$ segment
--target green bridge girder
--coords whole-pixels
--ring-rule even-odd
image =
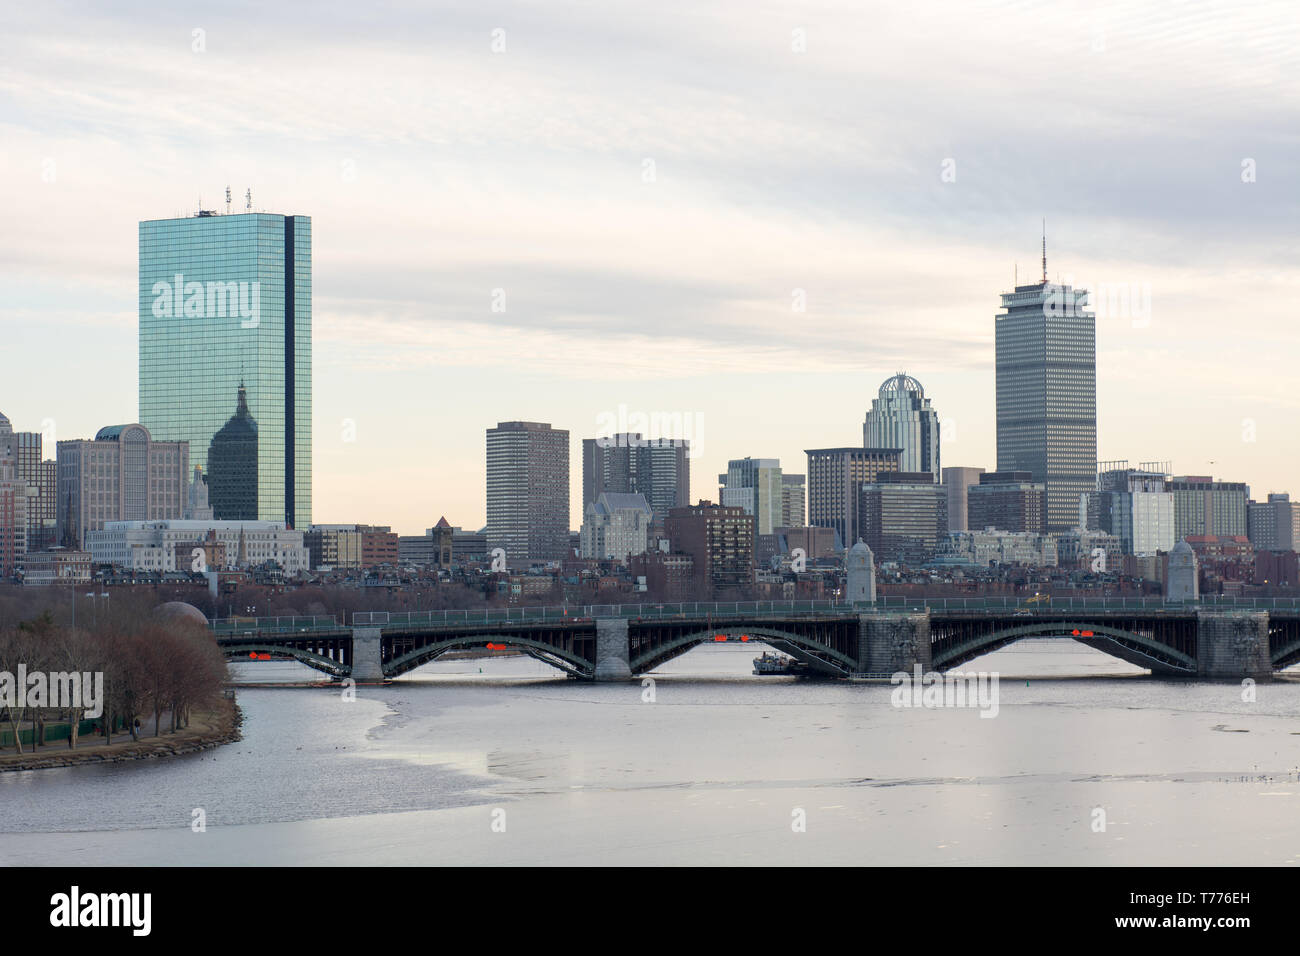
[[[497,643],[522,650],[529,655],[574,676],[589,678],[593,675],[595,663],[544,642],[507,634],[480,635],[469,636],[461,635],[415,649],[383,663],[385,677],[395,677],[430,662],[450,650],[481,646],[485,643]]]
[[[1197,673],[1197,663],[1195,659],[1165,644],[1140,634],[1103,624],[1068,621],[1040,621],[1035,623],[1005,629],[987,634],[933,654],[931,665],[937,672],[954,667],[1021,639],[1030,638],[1045,638],[1079,640],[1085,631],[1098,638],[1109,638],[1142,653],[1163,666],[1193,674]],[[1120,655],[1107,651],[1104,646],[1095,648],[1124,660]],[[1068,632],[1078,630],[1079,636]]]
[[[820,657],[820,664],[838,664],[845,677],[856,669],[856,660],[817,640],[771,627],[727,625],[715,626],[703,631],[697,631],[682,635],[630,659],[629,664],[631,671],[635,674],[643,673],[679,656],[700,644],[713,642],[716,635],[723,634],[732,637],[748,636],[753,643],[768,643],[775,641],[809,652]]]
[[[263,653],[278,657],[291,657],[307,666],[335,677],[346,677],[351,673],[351,666],[340,661],[289,644],[269,643],[219,643],[220,648],[227,659],[235,661],[247,658],[250,653]]]

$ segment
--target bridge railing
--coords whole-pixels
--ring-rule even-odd
[[[410,626],[536,622],[555,623],[611,617],[637,619],[753,616],[767,614],[796,615],[852,612],[850,606],[834,600],[777,600],[740,602],[682,602],[463,609],[397,612],[357,611],[351,615],[352,626]],[[1194,602],[1165,602],[1162,597],[1066,597],[1057,595],[1033,603],[1027,596],[1004,595],[969,598],[882,596],[870,607],[886,610],[929,610],[933,612],[1052,611],[1190,610],[1199,607],[1222,609],[1300,611],[1299,598],[1268,598],[1206,597]],[[209,625],[217,634],[237,634],[247,632],[293,632],[336,629],[345,625],[332,615],[213,619]]]
[[[285,633],[339,628],[341,624],[332,616],[280,616],[237,618],[215,618],[209,621],[210,628],[217,634],[236,634],[248,632],[281,632]]]

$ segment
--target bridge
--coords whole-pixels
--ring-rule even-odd
[[[1051,604],[1027,604],[1014,598],[886,598],[855,606],[828,601],[788,601],[605,605],[412,612],[355,612],[349,625],[332,616],[213,619],[209,624],[227,659],[295,659],[332,677],[371,682],[397,677],[454,650],[512,647],[581,680],[627,681],[705,643],[763,643],[805,663],[812,672],[829,677],[883,677],[918,666],[942,673],[1025,637],[1075,640],[1162,676],[1220,680],[1267,679],[1276,671],[1300,661],[1300,599],[1204,599],[1190,604],[1166,603],[1159,599],[1054,598]]]

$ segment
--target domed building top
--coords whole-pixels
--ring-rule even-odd
[[[252,416],[247,404],[246,387],[241,382],[237,394],[237,407],[235,413],[215,435],[214,440],[218,438],[227,439],[237,439],[241,437],[256,437],[258,429],[257,422]]]
[[[95,435],[95,441],[121,441],[124,437],[128,440],[133,441],[143,440],[147,441],[151,440],[150,432],[144,426],[137,423],[131,423],[102,427]]]
[[[881,383],[878,394],[882,397],[893,394],[900,394],[910,392],[916,393],[920,397],[924,398],[924,391],[919,381],[903,372],[900,372]]]
[[[869,556],[873,554],[871,550],[861,537],[859,537],[858,542],[849,550],[854,554],[864,554]]]
[[[177,621],[192,622],[206,628],[208,624],[206,616],[196,607],[185,602],[173,601],[159,605],[153,612],[158,619],[168,622]]]
[[[1172,549],[1170,553],[1173,554],[1177,553],[1179,554],[1194,553],[1194,550],[1190,545],[1185,538],[1179,540]]]

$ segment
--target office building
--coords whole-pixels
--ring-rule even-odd
[[[806,480],[804,475],[782,473],[782,513],[780,525],[787,528],[806,526]]]
[[[374,526],[359,524],[313,524],[303,535],[303,544],[308,550],[311,568],[353,569],[370,569],[382,566],[396,566],[399,562],[399,538],[388,526]]]
[[[17,477],[18,440],[7,417],[0,413],[0,581],[12,579],[23,565],[27,549],[27,520],[28,488],[27,483]]]
[[[860,486],[858,525],[861,537],[880,563],[892,561],[915,567],[932,559],[947,540],[947,492],[929,471],[916,473],[902,472],[885,472]]]
[[[665,529],[670,541],[672,553],[691,555],[696,599],[706,600],[746,591],[753,585],[755,578],[755,519],[737,507],[726,507],[702,500],[697,505],[672,509],[665,520]]]
[[[808,525],[833,528],[837,536],[837,548],[844,551],[861,536],[858,527],[858,491],[862,483],[872,481],[882,473],[899,471],[900,449],[843,447],[804,450],[808,457]]]
[[[994,472],[980,475],[978,482],[968,491],[968,516],[971,530],[997,529],[1002,531],[1041,534],[1045,532],[1045,489],[1043,483],[1033,482],[1029,472]]]
[[[939,558],[943,564],[963,564],[980,567],[1000,565],[1032,567],[1055,567],[1058,563],[1057,539],[1047,534],[993,530],[971,530],[967,531],[950,531],[946,548]]]
[[[107,522],[181,519],[189,498],[189,445],[183,441],[157,441],[143,424],[128,424],[101,428],[93,440],[66,440],[57,442],[57,519],[60,540],[66,545],[84,547],[88,531],[102,529]]]
[[[158,521],[108,521],[101,529],[86,532],[86,550],[91,553],[93,563],[151,572],[194,571],[195,550],[203,552],[205,563],[211,555],[222,555],[225,563],[218,569],[242,570],[273,562],[289,575],[308,571],[310,559],[303,532],[285,528],[283,522],[189,521],[178,519]]]
[[[1247,533],[1250,541],[1257,551],[1295,551],[1300,549],[1300,502],[1292,502],[1288,493],[1269,493],[1265,502],[1249,501],[1247,510],[1248,526]]]
[[[899,471],[911,473],[930,472],[937,483],[941,475],[940,458],[940,425],[937,412],[932,409],[921,385],[915,378],[900,372],[883,382],[865,418],[863,432],[865,448],[898,448],[900,453]]]
[[[26,546],[29,552],[57,545],[57,468],[55,460],[42,458],[42,432],[12,432],[14,479],[26,485]]]
[[[306,528],[311,524],[312,358],[312,269],[310,217],[250,212],[228,216],[204,209],[192,217],[146,221],[139,223],[139,420],[160,441],[188,441],[191,460],[209,475],[212,503],[217,514],[252,515],[256,520],[285,522],[289,527]],[[217,487],[227,481],[208,459],[214,438],[231,420],[233,410],[238,420],[256,422],[255,503],[248,505],[242,485],[235,505]],[[240,479],[248,479],[248,460],[240,459]],[[236,395],[247,416],[236,410]]]
[[[92,580],[92,554],[88,551],[55,547],[50,549],[31,551],[26,555],[23,580],[24,586],[84,585]]]
[[[569,432],[544,423],[516,421],[500,423],[486,432],[487,462],[487,544],[489,549],[504,548],[509,568],[517,569],[521,563],[532,561],[559,561],[569,556]]]
[[[643,495],[603,492],[594,503],[588,505],[580,534],[580,556],[585,559],[610,559],[626,563],[630,556],[645,553],[651,517],[651,508]]]
[[[1169,552],[1176,543],[1173,494],[1167,490],[1167,466],[1160,462],[1147,462],[1131,469],[1126,461],[1101,462],[1097,483],[1098,519],[1100,529],[1115,535],[1120,539],[1124,555],[1153,555],[1159,552]]]
[[[1042,281],[1001,294],[1003,312],[995,317],[997,471],[1028,471],[1034,481],[1045,485],[1048,532],[1067,531],[1077,526],[1080,495],[1094,492],[1097,466],[1095,315],[1087,309],[1087,291],[1047,282],[1045,240]]]
[[[689,456],[690,448],[689,441],[684,439],[646,439],[639,433],[621,433],[583,441],[583,507],[595,502],[601,493],[643,494],[657,519],[662,519],[671,508],[689,505],[690,483]]]
[[[979,483],[979,476],[985,473],[985,469],[981,467],[970,467],[956,466],[942,468],[942,483],[947,491],[949,523],[950,531],[964,531],[971,527],[968,520],[968,489]]]
[[[784,501],[784,484],[779,459],[747,458],[730,460],[727,472],[719,475],[721,505],[728,507],[739,507],[755,518],[756,535],[769,535],[782,525]]]
[[[1070,531],[1054,534],[1059,566],[1089,570],[1099,574],[1121,571],[1123,550],[1120,538],[1116,535],[1095,529],[1091,530],[1076,527]]]
[[[1167,481],[1167,488],[1174,497],[1176,538],[1181,540],[1189,535],[1244,535],[1248,534],[1246,509],[1250,496],[1249,486],[1241,482],[1216,481],[1208,476],[1178,476]]]

